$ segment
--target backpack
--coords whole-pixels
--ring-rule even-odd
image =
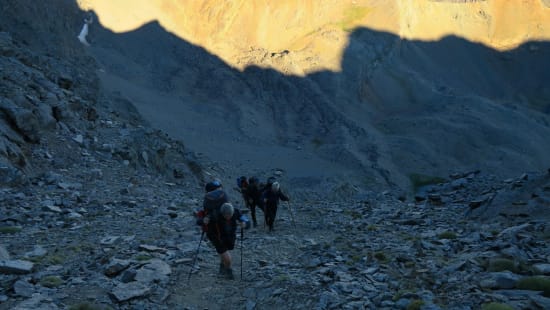
[[[248,186],[248,182],[246,177],[244,176],[240,176],[242,177],[238,177],[236,181],[237,183],[237,187],[240,189],[246,188]]]
[[[267,180],[266,185],[271,186],[271,184],[273,184],[276,180],[276,178],[272,176],[273,177],[269,177]]]
[[[248,179],[248,183],[252,185],[252,184],[256,184],[256,186],[259,182],[259,179],[257,177],[253,176]]]

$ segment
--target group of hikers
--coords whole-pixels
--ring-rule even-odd
[[[244,229],[250,228],[251,224],[247,217],[230,203],[228,196],[224,189],[221,181],[217,179],[206,183],[202,210],[197,213],[197,225],[201,226],[203,232],[214,247],[220,258],[219,274],[229,279],[234,279],[232,268],[232,259],[229,251],[234,249],[236,240],[237,228],[240,227],[242,235]],[[238,191],[241,193],[246,206],[250,211],[252,219],[252,226],[257,227],[256,207],[263,211],[264,215],[264,222],[270,232],[274,230],[274,224],[278,206],[280,200],[285,201],[289,201],[289,197],[282,192],[280,185],[274,177],[270,177],[265,184],[262,184],[257,177],[253,177],[247,178],[243,176],[237,179]]]

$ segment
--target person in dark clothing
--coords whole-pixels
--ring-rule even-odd
[[[206,224],[208,228],[206,233],[207,237],[215,248],[220,258],[220,264],[219,273],[229,279],[234,279],[232,268],[232,259],[229,251],[234,249],[236,238],[237,225],[243,228],[249,228],[250,224],[247,218],[241,214],[240,210],[234,208],[231,204],[226,202],[220,208],[217,217],[205,215],[202,219],[202,224]]]
[[[251,215],[254,227],[257,227],[256,211],[256,207],[259,207],[263,213],[264,209],[263,202],[261,198],[262,193],[261,190],[262,185],[259,182],[258,178],[254,177],[250,177],[248,181],[248,185],[246,191],[247,206],[251,211]]]
[[[278,182],[273,182],[269,187],[265,189],[262,195],[262,199],[264,204],[264,208],[265,221],[269,229],[269,231],[273,231],[274,227],[274,223],[277,211],[279,200],[287,201],[291,200],[280,190],[280,186]]]
[[[249,182],[245,176],[242,176],[237,179],[237,182],[238,188],[235,189],[241,193],[241,194],[246,207],[250,209],[251,200],[248,193]]]

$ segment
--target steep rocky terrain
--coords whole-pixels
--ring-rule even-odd
[[[115,33],[95,22],[90,32],[90,48],[75,40],[85,14],[74,1],[3,1],[0,15],[0,309],[478,309],[491,306],[518,309],[550,309],[550,261],[549,238],[550,174],[547,156],[548,104],[544,86],[548,46],[546,42],[529,42],[504,53],[455,36],[432,42],[398,38],[390,29],[355,28],[343,56],[341,73],[325,70],[295,74],[294,51],[274,53],[260,45],[237,55],[248,64],[242,72],[211,51],[165,32],[163,23],[151,23],[127,33]],[[233,253],[236,281],[218,278],[215,250],[201,238],[192,213],[201,207],[204,181],[221,177],[233,203],[242,206],[239,194],[232,188],[236,175],[277,176],[292,201],[281,205],[274,233],[261,226],[243,232]],[[326,18],[337,18],[345,8],[327,0],[326,7],[311,7],[314,14],[331,11]],[[431,1],[447,5],[467,5],[461,1]],[[495,4],[485,1],[473,3],[471,9]],[[267,63],[289,68],[285,74]],[[531,18],[547,11],[530,10]],[[349,6],[368,3],[349,0]],[[336,37],[323,32],[329,43]],[[316,62],[302,57],[299,64]],[[315,55],[313,48],[300,56]],[[205,1],[204,10],[215,2]]]

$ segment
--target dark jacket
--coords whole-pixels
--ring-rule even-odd
[[[222,215],[215,223],[216,229],[215,233],[219,235],[222,239],[230,239],[235,238],[238,225],[238,221],[239,221],[242,215],[239,209],[234,208],[234,213],[230,220],[226,220]]]
[[[248,201],[249,205],[262,206],[263,202],[261,198],[262,194],[261,184],[249,184],[247,188],[246,195],[249,200]]]

